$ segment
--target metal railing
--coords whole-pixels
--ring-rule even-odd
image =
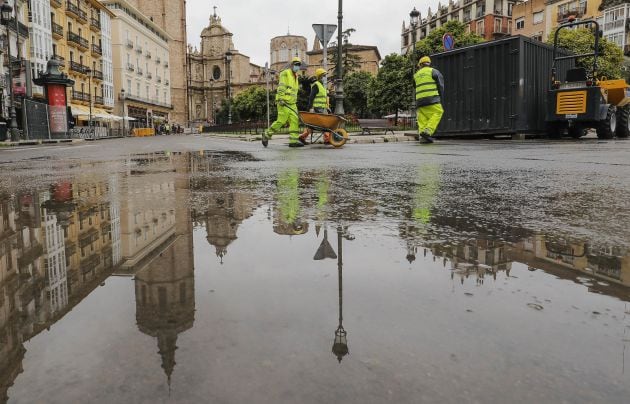
[[[147,72],[147,77],[148,79],[152,79],[152,77],[153,77],[151,72]]]
[[[153,58],[152,57],[152,56],[151,52],[147,50],[145,54],[145,56],[149,59]]]
[[[92,44],[92,53],[99,54],[97,55],[102,55],[102,50],[101,46],[94,44]]]
[[[133,41],[132,41],[128,39],[127,38],[126,45],[129,48],[133,48],[134,46],[134,45]]]
[[[60,36],[63,37],[64,33],[64,31],[63,26],[60,25],[54,22],[52,22],[52,33]]]
[[[84,48],[89,48],[89,42],[84,38],[77,34],[72,32],[68,32],[68,34],[67,38],[69,42],[74,43]]]
[[[127,63],[127,70],[131,71],[135,71],[135,66],[133,64],[129,63]]]
[[[80,63],[74,61],[70,61],[70,70],[81,74],[86,74],[88,67]]]
[[[558,11],[557,16],[557,21],[560,22],[566,20],[571,16],[574,16],[575,18],[579,18],[583,17],[586,13],[587,9],[585,5],[584,7],[572,7],[566,10],[560,11]]]
[[[72,98],[75,100],[84,101],[89,102],[90,100],[89,94],[81,91],[72,90]]]
[[[70,1],[67,1],[66,8],[67,11],[73,14],[79,19],[85,21],[83,22],[87,21],[87,13],[79,8],[78,4],[74,4]]]
[[[98,80],[103,80],[104,76],[103,77],[103,72],[99,70],[95,69],[91,71],[93,72],[92,73],[93,77],[94,78]]]
[[[96,28],[98,30],[102,29],[101,28],[100,20],[93,18],[92,17],[90,23],[91,27]]]
[[[142,102],[146,104],[149,104],[163,107],[168,108],[172,108],[172,104],[162,103],[162,102],[134,95],[128,94],[127,94],[125,98],[129,100]]]
[[[104,105],[104,100],[103,96],[95,96],[94,98],[94,102],[95,104]]]

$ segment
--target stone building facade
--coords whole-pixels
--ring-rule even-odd
[[[362,71],[367,72],[375,76],[378,72],[381,56],[377,46],[359,45],[349,45],[346,52],[350,55],[357,56],[359,65],[358,71]],[[320,45],[318,40],[316,38],[314,48],[307,53],[309,63],[307,69],[307,75],[313,76],[317,68],[323,68],[323,50]],[[329,62],[327,67],[330,76],[336,66],[330,62],[330,57],[334,49],[327,49]]]
[[[235,47],[232,39],[233,35],[229,30],[222,25],[221,19],[216,13],[210,16],[209,26],[201,32],[201,42],[200,49],[189,47],[186,57],[188,66],[188,77],[187,81],[188,95],[187,103],[190,112],[189,121],[192,124],[204,122],[211,123],[216,123],[215,117],[223,102],[230,93],[232,98],[241,92],[252,86],[265,84],[264,67],[251,63],[249,57],[240,53]]]
[[[270,44],[270,69],[279,72],[287,67],[288,67],[290,60],[294,57],[299,57],[306,66],[310,63],[307,51],[308,49],[307,39],[302,36],[297,36],[288,34],[286,35],[272,38]]]
[[[187,59],[186,8],[185,0],[129,0],[130,4],[137,8],[140,12],[151,20],[169,35],[169,55],[168,66],[170,73],[171,100],[174,107],[171,116],[171,121],[181,124],[186,123],[188,118],[187,88],[186,77],[187,68],[186,63]]]

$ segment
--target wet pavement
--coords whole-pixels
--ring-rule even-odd
[[[346,146],[342,149],[289,150],[277,143],[264,150],[258,144],[189,136],[0,151],[0,268],[0,403],[145,402],[293,403],[478,402],[628,402],[630,376],[630,142],[544,142],[450,141],[428,146],[413,143]]]

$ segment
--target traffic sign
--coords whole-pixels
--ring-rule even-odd
[[[336,31],[337,25],[331,24],[313,24],[312,26],[320,43],[325,47],[327,45],[335,31]]]
[[[443,46],[445,51],[449,51],[453,49],[455,45],[455,41],[451,33],[447,33],[443,35]]]

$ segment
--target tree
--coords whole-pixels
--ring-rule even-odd
[[[604,38],[599,38],[599,56],[597,61],[598,67],[596,74],[597,78],[605,77],[609,79],[616,79],[622,77],[623,51],[614,43],[609,41]],[[558,36],[558,47],[563,48],[575,54],[593,53],[595,37],[593,31],[584,27],[580,29],[562,29]],[[585,68],[589,73],[593,65],[593,58],[590,57],[576,59],[576,65]],[[547,42],[553,45],[555,30],[548,37]]]
[[[231,103],[232,111],[232,122],[247,121],[253,121],[255,122],[266,121],[267,111],[267,104],[266,89],[261,86],[253,86],[240,93],[232,99]],[[227,123],[228,117],[228,108],[227,101],[223,100],[221,104],[221,108],[216,115],[216,119],[217,123]],[[270,113],[273,117],[276,113],[275,101],[275,91],[270,92]]]
[[[423,56],[427,56],[444,51],[443,44],[443,38],[444,34],[448,33],[452,35],[454,39],[455,48],[458,48],[472,45],[484,42],[484,38],[474,33],[467,33],[466,30],[467,24],[454,20],[450,20],[440,27],[430,32],[427,37],[416,42],[416,60]]]
[[[349,74],[360,69],[361,63],[361,57],[350,52],[352,45],[349,41],[351,34],[356,31],[354,28],[350,28],[342,32],[342,38],[343,42],[342,47],[342,61],[343,59],[342,68],[343,66],[342,78],[345,78]],[[337,51],[337,42],[331,42],[327,50],[328,56],[329,66],[332,66],[328,75],[329,79],[334,81],[337,77],[337,73],[336,69],[338,56]]]
[[[369,88],[372,87],[375,80],[374,76],[367,72],[353,72],[345,77],[344,82],[344,103],[346,112],[355,114],[361,117],[366,117],[368,110],[368,98]]]
[[[409,58],[395,54],[389,54],[383,61],[376,78],[370,89],[368,99],[368,106],[373,112],[381,114],[386,113],[395,113],[397,119],[399,110],[405,110],[409,108],[412,98],[412,93],[415,87],[411,72],[411,64]]]

